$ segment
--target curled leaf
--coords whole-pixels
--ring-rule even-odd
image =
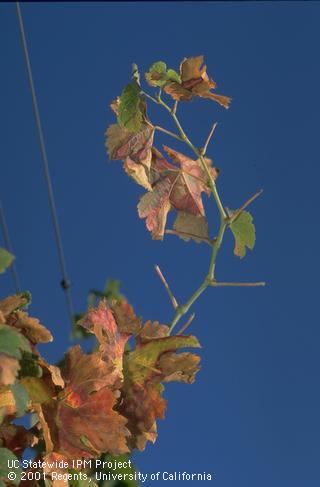
[[[225,108],[229,107],[231,99],[228,97],[214,93],[211,90],[216,88],[216,84],[207,74],[205,65],[203,65],[203,56],[195,56],[197,57],[185,58],[180,65],[180,73],[181,83],[174,81],[165,85],[163,90],[167,93],[174,99],[178,101],[190,101],[195,95],[203,98],[207,98],[217,102]]]
[[[123,357],[125,346],[130,336],[138,331],[140,326],[140,322],[136,317],[130,305],[123,300],[119,303],[114,303],[114,312],[108,306],[106,300],[101,300],[97,308],[91,308],[79,323],[90,332],[95,334],[100,345],[100,352],[103,360],[112,365],[113,371],[113,377],[122,378]]]
[[[0,301],[0,311],[4,317],[6,317],[12,313],[12,312],[20,309],[23,308],[29,304],[31,300],[30,294],[28,293],[21,293],[15,295],[9,296],[6,298]]]
[[[144,110],[145,108],[143,100],[140,93],[141,89],[136,80],[134,80],[126,86],[121,95],[119,99],[118,112],[117,119],[120,126],[132,132],[137,132],[141,129],[142,123],[144,119]]]
[[[140,343],[145,343],[151,340],[168,336],[169,331],[169,327],[166,325],[160,325],[157,321],[153,322],[149,320],[144,325],[139,334],[137,338],[139,344]]]
[[[7,323],[11,325],[17,329],[22,331],[25,336],[34,344],[52,342],[53,338],[50,332],[41,324],[37,318],[30,317],[28,314],[22,311],[14,311],[7,320]]]
[[[149,71],[144,75],[147,81],[150,86],[163,88],[168,82],[175,82],[180,83],[181,81],[180,77],[177,72],[172,69],[167,69],[166,63],[159,61],[150,66]]]
[[[152,155],[151,151],[154,133],[154,128],[149,124],[143,124],[140,131],[135,133],[131,132],[124,128],[114,124],[109,127],[106,133],[106,143],[108,154],[110,159],[119,159],[124,161],[124,169],[128,175],[132,177],[137,183],[149,190],[151,190],[151,188],[148,177]]]
[[[195,161],[181,153],[174,150],[164,145],[164,149],[174,161],[176,165],[167,162],[160,152],[155,149],[152,150],[151,172],[152,191],[147,193],[141,197],[138,206],[138,213],[141,218],[146,218],[146,225],[151,234],[154,239],[162,239],[164,234],[168,212],[173,208],[197,216],[204,216],[205,214],[201,194],[204,192],[209,195],[210,191],[206,173],[199,161]],[[205,159],[209,170],[214,180],[217,176],[218,172],[215,168],[211,166],[211,160]]]
[[[120,413],[128,419],[128,428],[131,433],[130,446],[143,450],[147,441],[155,442],[157,435],[156,420],[164,418],[166,402],[161,395],[163,388],[161,381],[178,380],[191,383],[197,370],[198,357],[194,360],[181,354],[181,358],[176,358],[175,349],[186,347],[200,347],[199,343],[195,337],[189,336],[162,336],[169,331],[166,326],[155,323],[147,322],[139,335],[137,348],[126,356],[124,366],[125,376],[122,394],[122,400],[119,406]]]

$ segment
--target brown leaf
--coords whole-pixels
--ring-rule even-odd
[[[174,230],[175,230],[181,239],[188,241],[191,239],[198,243],[209,239],[208,230],[208,225],[207,220],[205,216],[195,216],[191,214],[179,211],[176,219],[173,225]]]
[[[161,397],[163,387],[161,381],[179,380],[185,382],[192,382],[197,369],[198,358],[190,358],[191,354],[181,354],[177,356],[174,350],[185,347],[200,347],[195,337],[189,336],[161,336],[168,332],[168,328],[155,322],[147,322],[138,338],[137,348],[128,354],[125,359],[125,376],[121,401],[119,405],[119,412],[128,419],[128,428],[132,435],[129,441],[130,446],[143,450],[147,441],[155,441],[157,436],[155,423],[157,419],[163,419],[167,402]]]
[[[58,408],[59,440],[61,452],[79,458],[83,456],[98,456],[103,452],[107,452],[113,455],[117,455],[129,452],[126,442],[129,432],[126,427],[127,420],[113,409],[116,402],[115,394],[108,388],[103,388],[97,392],[88,396],[87,399],[76,408],[72,408],[64,402],[60,402]]]
[[[205,214],[201,196],[202,191],[210,195],[210,190],[207,180],[207,176],[199,161],[195,161],[184,155],[164,145],[164,149],[168,154],[178,165],[174,165],[167,162],[160,152],[155,149],[152,150],[151,173],[152,191],[142,196],[138,205],[138,211],[140,218],[146,218],[146,225],[148,229],[152,234],[152,238],[162,240],[164,234],[168,212],[173,208],[197,216],[204,216]],[[205,159],[209,170],[214,180],[217,176],[218,172],[215,168],[211,167],[211,160]]]
[[[198,365],[200,361],[200,357],[194,354],[187,352],[177,354],[173,352],[167,352],[160,357],[159,361],[158,366],[163,376],[162,381],[167,382],[174,381],[178,381],[188,383],[193,383],[195,379],[195,375],[200,369]]]
[[[14,311],[28,304],[28,300],[25,296],[21,294],[21,295],[17,294],[19,295],[13,295],[6,298],[0,301],[0,312],[4,315],[2,316],[6,317],[9,315]]]
[[[34,344],[52,342],[53,338],[50,332],[41,324],[37,318],[33,318],[29,316],[26,312],[20,311],[14,311],[7,319],[7,324],[12,325],[20,331],[21,330],[26,337]]]
[[[151,150],[153,142],[154,132],[154,127],[150,124],[143,124],[142,130],[136,133],[131,132],[124,128],[116,124],[109,127],[106,133],[106,145],[110,159],[119,159],[124,161],[124,168],[128,175],[132,177],[136,182],[144,187],[148,190],[152,190],[148,178],[148,173],[150,168],[151,158]]]
[[[125,395],[119,410],[128,420],[127,426],[131,433],[129,444],[132,448],[137,448],[142,452],[144,449],[147,441],[155,442],[157,437],[156,422],[157,419],[164,419],[164,417],[166,406],[166,402],[161,396],[157,388],[151,382],[143,387],[137,385],[133,385],[129,393]]]
[[[112,304],[112,311],[116,321],[117,326],[121,334],[136,335],[140,331],[141,325],[141,320],[135,314],[132,306],[126,301],[123,299]]]
[[[46,440],[48,444],[47,451],[54,451],[65,455],[69,458],[76,458],[98,456],[104,451],[115,455],[127,452],[126,438],[130,434],[125,426],[127,420],[113,409],[119,396],[119,392],[115,389],[115,382],[114,367],[102,359],[100,351],[90,354],[83,354],[79,345],[72,348],[66,356],[65,367],[63,374],[66,385],[65,389],[61,392],[57,400],[42,404],[43,417],[40,419]]]
[[[112,377],[122,379],[122,363],[125,346],[130,336],[138,331],[140,326],[140,322],[134,314],[130,305],[124,301],[118,304],[113,305],[113,313],[107,304],[106,300],[101,300],[97,308],[91,308],[79,323],[90,332],[95,334],[100,344],[100,350],[103,360],[112,365],[114,370]]]
[[[81,404],[87,396],[107,386],[113,386],[115,381],[114,368],[101,358],[101,354],[97,352],[89,354],[83,354],[80,345],[76,345],[70,349],[65,358],[65,367],[63,371],[63,375],[66,386],[64,393],[65,401],[72,407],[76,407],[77,404]]]
[[[14,383],[20,367],[19,361],[15,358],[2,353],[0,353],[0,386],[4,386],[9,385]]]
[[[145,343],[151,340],[168,336],[169,331],[169,327],[166,325],[160,325],[158,321],[153,322],[149,320],[144,325],[139,334],[137,338],[139,344],[140,343]]]
[[[227,109],[231,103],[231,98],[213,93],[210,91],[216,88],[216,84],[213,80],[209,78],[206,71],[206,67],[203,63],[203,56],[195,56],[197,57],[185,58],[180,65],[180,70],[181,84],[175,81],[167,84],[164,87],[164,91],[170,95],[174,99],[178,101],[190,101],[195,95],[203,98],[207,98],[215,101]]]
[[[43,379],[48,381],[48,377],[53,386],[58,386],[56,387],[64,388],[65,383],[62,377],[60,368],[57,366],[52,365],[46,362],[42,357],[38,357],[38,362],[41,367],[42,367],[43,373]]]
[[[46,444],[47,452],[54,451],[64,455],[69,459],[90,458],[100,456],[102,452],[116,455],[128,452],[127,439],[129,432],[126,426],[127,420],[114,410],[116,399],[114,392],[107,388],[103,388],[97,392],[89,395],[80,403],[72,407],[70,402],[62,400],[42,405],[41,410],[42,414],[39,416]]]

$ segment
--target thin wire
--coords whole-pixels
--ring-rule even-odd
[[[70,289],[71,283],[68,277],[66,267],[61,235],[57,213],[52,183],[50,174],[48,161],[44,138],[41,121],[33,78],[28,48],[22,15],[19,2],[16,2],[16,9],[20,33],[25,61],[27,70],[28,78],[32,99],[32,103],[39,143],[49,200],[49,204],[52,218],[58,255],[62,277],[61,285],[65,292],[69,316],[72,324],[74,317],[74,311],[71,293]]]
[[[2,230],[5,246],[8,251],[12,254],[14,254],[12,247],[11,241],[10,239],[8,227],[6,222],[4,210],[0,199],[0,225]],[[20,281],[16,267],[15,262],[14,260],[10,266],[10,271],[11,271],[16,293],[19,293],[21,290]]]

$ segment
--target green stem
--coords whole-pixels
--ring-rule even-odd
[[[184,141],[192,150],[200,161],[203,169],[206,174],[211,191],[218,208],[220,216],[220,225],[217,237],[212,244],[212,252],[208,272],[203,281],[186,302],[184,305],[178,306],[170,325],[169,334],[171,334],[174,328],[179,321],[189,310],[193,304],[206,289],[214,279],[215,273],[215,268],[217,256],[222,243],[223,238],[228,222],[228,216],[222,204],[215,182],[214,178],[210,171],[202,152],[191,142],[181,125],[176,113],[177,103],[172,109],[161,99],[161,89],[156,99],[148,96],[152,101],[163,106],[168,111],[174,122],[179,132],[182,141]]]
[[[161,98],[160,93],[157,99],[159,104],[163,106],[170,114],[180,134],[182,140],[187,144],[200,160],[203,168],[208,178],[210,188],[217,205],[220,214],[223,219],[227,219],[227,215],[225,211],[219,196],[216,186],[215,181],[211,173],[203,155],[199,149],[195,147],[186,134],[182,127],[176,114]]]

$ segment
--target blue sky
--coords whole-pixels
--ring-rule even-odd
[[[165,322],[173,317],[169,301],[152,267],[159,263],[179,299],[186,300],[206,272],[210,249],[169,236],[161,243],[152,241],[135,209],[141,190],[123,173],[120,162],[108,162],[104,147],[104,131],[114,118],[107,106],[128,82],[132,61],[138,64],[142,72],[160,58],[176,69],[183,57],[204,54],[209,74],[217,81],[219,92],[234,98],[229,111],[200,99],[182,107],[179,113],[195,145],[201,145],[213,121],[219,122],[209,153],[220,170],[219,187],[225,205],[234,209],[261,187],[265,193],[251,207],[257,230],[257,247],[242,261],[232,255],[232,237],[228,234],[218,260],[217,277],[221,280],[267,280],[265,289],[211,289],[194,306],[197,316],[191,330],[202,342],[202,369],[194,385],[169,384],[165,393],[169,403],[166,420],[159,423],[159,440],[135,458],[142,472],[166,471],[213,472],[217,487],[315,487],[319,485],[320,426],[318,289],[319,255],[319,227],[318,223],[320,71],[318,59],[320,7],[318,2],[136,3],[94,3],[22,4],[22,9],[38,95],[69,274],[73,282],[73,298],[77,312],[85,309],[88,288],[102,288],[108,276],[122,280],[122,289],[140,316]],[[56,340],[42,351],[53,362],[71,345],[64,296],[59,286],[60,275],[14,6],[8,3],[0,6],[1,109],[0,118],[1,194],[23,288],[33,292],[32,312],[53,332]],[[171,129],[171,122],[157,107],[149,110],[151,118]],[[14,292],[9,273],[1,278],[1,296]],[[164,137],[157,137],[157,145],[171,141]]]

